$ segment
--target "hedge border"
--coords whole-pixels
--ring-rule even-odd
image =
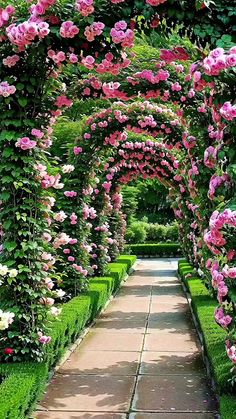
[[[62,357],[68,347],[77,339],[84,329],[86,325],[90,324],[103,308],[113,294],[117,292],[120,287],[121,283],[128,275],[136,261],[138,257],[127,255],[122,255],[116,259],[115,263],[108,264],[108,268],[106,273],[107,277],[100,277],[91,279],[88,291],[80,296],[74,298],[63,305],[59,320],[53,321],[53,325],[51,333],[52,340],[47,347],[46,359],[45,363],[0,364],[0,373],[3,379],[0,385],[0,419],[24,419],[28,418],[36,403],[42,395],[49,377],[57,363]]]
[[[191,306],[199,327],[203,341],[204,350],[207,357],[210,369],[219,397],[221,419],[231,419],[236,417],[236,398],[232,393],[231,395],[232,388],[228,380],[229,380],[231,376],[230,369],[232,368],[232,364],[228,358],[225,350],[224,339],[226,332],[215,323],[214,318],[214,311],[217,306],[217,302],[211,296],[202,281],[198,276],[191,264],[185,260],[181,260],[178,265],[178,273],[187,291],[191,297]]]
[[[145,257],[175,257],[182,256],[181,246],[177,243],[161,243],[155,244],[145,243],[143,244],[132,244],[126,245],[125,249],[129,252],[134,255]]]

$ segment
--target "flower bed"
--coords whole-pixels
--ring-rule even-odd
[[[40,363],[0,364],[0,374],[3,380],[0,386],[0,419],[22,419],[26,418],[36,402],[40,397],[45,387],[50,372],[60,359],[68,346],[76,340],[86,325],[90,323],[102,309],[111,296],[117,291],[122,281],[130,271],[136,260],[135,256],[124,255],[119,257],[116,262],[108,265],[107,277],[100,277],[91,279],[89,289],[86,293],[74,298],[62,306],[62,311],[58,321],[54,320],[51,334],[52,339],[47,348],[46,362]]]
[[[129,245],[125,248],[128,250],[133,254],[138,255],[136,256],[157,257],[174,257],[181,256],[182,252],[181,253],[180,245],[177,243],[165,243],[163,244],[137,244]]]
[[[190,264],[183,259],[179,264],[178,272],[180,277],[191,296],[191,304],[195,315],[203,338],[204,348],[210,364],[211,371],[217,390],[220,395],[220,410],[222,419],[229,419],[235,417],[236,413],[236,398],[230,394],[233,390],[230,380],[231,376],[230,370],[231,364],[229,359],[226,354],[224,342],[226,333],[223,329],[219,328],[217,324],[214,320],[214,312],[217,307],[217,303],[210,295],[207,289]]]

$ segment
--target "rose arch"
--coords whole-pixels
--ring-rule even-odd
[[[112,206],[120,206],[120,198],[116,190],[110,195],[113,189],[112,180],[125,181],[136,175],[168,177],[163,173],[170,174],[174,186],[171,191],[175,213],[180,222],[183,247],[190,260],[202,269],[208,283],[221,306],[216,313],[216,321],[228,331],[227,351],[232,361],[236,363],[235,330],[235,303],[231,304],[233,280],[236,276],[235,259],[235,242],[232,237],[236,225],[234,196],[235,174],[233,146],[235,107],[232,98],[232,81],[236,50],[234,46],[226,52],[221,48],[214,49],[201,63],[193,63],[185,81],[192,83],[192,89],[186,88],[186,94],[182,95],[180,82],[171,82],[171,95],[149,86],[168,81],[166,70],[160,68],[154,73],[142,72],[129,81],[129,93],[139,80],[136,95],[174,102],[174,98],[183,103],[181,107],[176,103],[168,107],[141,101],[126,105],[120,103],[92,117],[83,131],[83,141],[75,146],[74,155],[70,162],[77,169],[65,179],[66,188],[61,196],[56,191],[63,189],[62,174],[57,162],[49,158],[48,152],[52,139],[53,125],[64,109],[72,106],[72,100],[65,91],[70,84],[70,65],[75,69],[75,74],[80,77],[77,62],[89,70],[116,75],[131,64],[123,48],[133,47],[135,30],[149,32],[149,28],[160,26],[156,13],[171,20],[170,2],[156,0],[134,3],[134,8],[122,1],[97,2],[77,0],[72,8],[71,2],[51,0],[39,1],[33,4],[21,0],[15,8],[3,0],[0,12],[0,47],[2,56],[0,89],[1,103],[1,164],[0,168],[1,210],[0,215],[2,243],[1,258],[2,295],[4,304],[1,310],[3,348],[14,347],[14,361],[31,358],[43,360],[43,345],[51,340],[45,334],[48,328],[48,314],[58,315],[58,309],[52,305],[65,296],[60,284],[75,295],[80,289],[80,278],[96,272],[95,253],[90,237],[95,234],[105,233],[103,239],[112,245],[107,219]],[[195,37],[205,18],[215,26],[219,14],[213,5],[212,14],[206,13],[205,4],[197,1],[196,14],[189,16],[189,1],[182,1],[184,21],[193,24]],[[144,150],[145,166],[140,168],[138,152],[129,145],[128,132],[153,137],[142,142]],[[109,82],[101,88],[107,97],[114,96],[114,91],[119,91],[120,98],[124,98],[126,88],[120,89]],[[191,123],[188,117],[189,109],[184,107],[194,96],[202,102],[191,108]],[[11,355],[2,351],[1,359],[12,360]],[[174,48],[168,54],[176,57],[181,51]],[[106,246],[100,245],[106,261],[107,257]],[[220,102],[223,92],[228,99],[225,103]],[[213,39],[223,35],[220,28]],[[159,162],[162,152],[165,166]],[[109,178],[103,179],[104,167]],[[53,212],[56,196],[57,202]]]

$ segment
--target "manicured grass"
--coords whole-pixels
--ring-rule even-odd
[[[221,419],[230,419],[236,416],[236,398],[230,394],[233,390],[229,380],[233,377],[230,371],[232,365],[225,351],[225,340],[226,332],[218,326],[214,319],[214,312],[218,302],[212,297],[210,295],[207,289],[190,264],[185,261],[179,261],[179,273],[191,296],[192,302],[192,307],[197,319],[203,338],[205,350],[210,363],[210,368],[216,384],[217,391],[220,395],[220,405]],[[191,277],[187,275],[191,273]]]
[[[236,396],[224,394],[220,398],[220,418],[223,419],[232,419],[236,418]]]
[[[0,386],[0,419],[25,419],[29,416],[28,413],[33,409],[36,402],[42,394],[49,376],[49,372],[58,362],[65,352],[68,346],[78,338],[85,326],[91,322],[103,308],[113,293],[117,291],[122,281],[138,258],[134,256],[125,255],[118,258],[116,262],[108,265],[107,273],[107,277],[101,278],[93,278],[90,282],[88,291],[84,294],[74,298],[62,306],[62,311],[58,320],[53,320],[51,331],[52,340],[46,348],[46,359],[44,363],[1,364],[0,365],[0,377],[2,377],[2,382]]]
[[[135,244],[127,245],[126,247],[131,253],[132,254],[139,256],[160,257],[172,257],[179,256],[183,253],[181,253],[180,245],[177,243],[163,243],[158,244]]]

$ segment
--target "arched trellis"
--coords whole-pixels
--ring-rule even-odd
[[[51,115],[56,116],[61,112],[59,108],[70,105],[71,101],[63,95],[58,98],[55,103],[57,87],[59,91],[62,83],[55,82],[55,69],[60,70],[62,62],[76,61],[79,57],[70,53],[69,47],[77,46],[79,51],[87,49],[81,44],[83,36],[78,37],[78,25],[83,29],[83,18],[73,10],[73,16],[76,20],[75,25],[66,25],[61,20],[72,16],[67,8],[59,10],[55,7],[55,15],[59,14],[60,18],[50,20],[51,7],[57,2],[49,2],[45,5],[39,1],[36,7],[32,7],[29,14],[21,4],[16,13],[11,6],[1,14],[1,25],[4,41],[1,45],[5,63],[2,72],[5,82],[1,83],[2,109],[2,124],[5,129],[2,134],[3,146],[1,150],[4,161],[1,169],[2,197],[5,206],[1,212],[1,219],[4,225],[5,237],[3,259],[10,267],[15,261],[20,269],[18,280],[13,279],[6,281],[5,290],[13,291],[14,299],[10,304],[18,303],[18,323],[23,342],[27,338],[32,356],[40,357],[37,338],[37,333],[41,331],[36,319],[46,319],[45,305],[50,303],[49,292],[43,281],[47,279],[45,270],[53,266],[54,258],[46,252],[51,246],[41,241],[41,234],[46,228],[45,218],[50,223],[51,196],[46,195],[37,181],[38,169],[34,167],[33,159],[29,158],[28,150],[33,150],[33,156],[41,165],[46,159],[42,150],[50,145],[50,128],[47,123],[52,122]],[[119,61],[119,50],[113,45],[113,50],[118,58],[118,62],[106,58],[104,65],[115,74],[121,67],[128,65],[127,61]],[[110,43],[106,34],[99,42],[96,38],[95,44],[99,57],[110,49]],[[42,181],[46,189],[50,185],[56,188],[61,187],[59,176],[50,176]],[[94,65],[93,57],[84,55],[79,58],[89,68]],[[25,354],[19,349],[17,338],[12,339],[16,344],[16,359],[20,359]],[[28,327],[33,329],[32,341],[24,334]],[[132,29],[128,34],[127,44],[131,45],[133,41]],[[76,2],[77,10],[82,14],[83,4]],[[228,118],[232,115],[224,108],[221,113]],[[34,75],[28,83],[28,74],[32,74],[32,66]],[[13,25],[5,31],[12,17]],[[149,8],[149,16],[153,16],[153,9]],[[56,50],[48,50],[52,43]],[[20,25],[24,19],[28,19],[21,28]],[[221,183],[224,174],[216,181]],[[214,186],[215,177],[210,186]],[[135,17],[139,14],[134,10]],[[75,38],[70,43],[69,38]],[[48,80],[48,74],[53,77]],[[43,256],[46,262],[41,262]],[[48,36],[45,43],[43,39]],[[34,222],[39,218],[39,223]],[[13,57],[6,54],[14,54]],[[18,206],[19,211],[15,211]]]
[[[163,105],[157,105],[146,102],[138,102],[127,105],[120,103],[115,104],[110,108],[100,112],[88,119],[82,134],[83,138],[75,148],[75,154],[72,160],[75,169],[68,178],[67,185],[71,185],[77,196],[69,198],[64,208],[68,205],[70,213],[75,213],[78,218],[74,227],[75,235],[81,239],[73,249],[73,266],[76,272],[78,262],[84,259],[81,255],[81,246],[88,246],[89,234],[80,235],[75,229],[80,227],[78,208],[82,208],[85,202],[93,207],[93,202],[99,203],[101,190],[108,195],[112,184],[108,179],[113,177],[110,172],[106,172],[113,158],[116,162],[115,173],[121,177],[121,173],[123,158],[127,153],[130,160],[128,167],[122,167],[134,178],[140,175],[159,178],[162,182],[178,186],[174,178],[176,172],[175,163],[176,159],[172,150],[178,150],[181,146],[182,137],[186,131],[186,125],[174,111]],[[70,235],[70,221],[66,221],[62,228],[67,228]],[[133,136],[134,142],[126,141],[130,132]],[[138,141],[140,135],[148,141]],[[86,222],[90,220],[89,210],[86,206],[88,215]],[[80,273],[73,276],[73,282],[75,276],[80,280]],[[96,183],[102,178],[102,184]],[[95,217],[95,224],[100,221]],[[83,222],[85,217],[82,213]],[[142,157],[142,163],[139,162]]]

